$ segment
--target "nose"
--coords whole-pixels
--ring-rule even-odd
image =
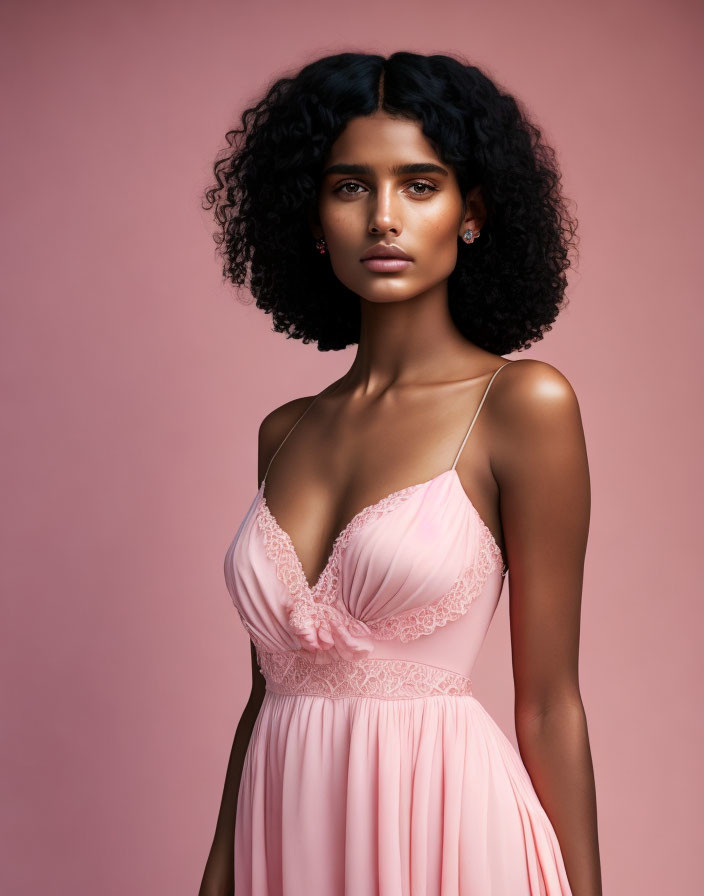
[[[397,235],[401,232],[402,226],[398,201],[392,184],[380,185],[376,193],[376,197],[370,204],[369,232],[373,234],[383,234],[390,231]]]

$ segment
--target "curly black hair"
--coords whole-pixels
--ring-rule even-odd
[[[568,213],[554,152],[520,104],[479,69],[458,57],[397,52],[389,56],[347,52],[314,60],[295,75],[274,80],[264,97],[241,115],[241,127],[226,132],[228,146],[214,164],[215,183],[206,190],[204,208],[213,209],[219,229],[213,235],[224,264],[223,277],[249,290],[258,307],[272,314],[274,330],[308,342],[315,341],[319,351],[342,349],[360,339],[360,297],[339,281],[328,260],[316,252],[307,213],[317,206],[323,160],[350,119],[383,109],[386,113],[418,122],[440,159],[453,168],[463,196],[479,183],[488,215],[479,240],[470,251],[460,249],[457,264],[448,281],[449,313],[466,339],[492,353],[503,354],[523,349],[542,338],[564,305],[570,249],[576,245],[577,222]],[[379,104],[382,75],[384,96]]]

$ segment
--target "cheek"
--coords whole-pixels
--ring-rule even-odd
[[[342,243],[356,238],[363,214],[359,203],[339,201],[328,201],[322,200],[319,205],[318,213],[322,227],[331,239]]]
[[[458,234],[453,220],[448,216],[428,222],[426,227],[419,233],[420,238],[416,241],[418,246],[421,247],[420,260],[425,269],[448,274],[454,269],[458,256]]]
[[[419,271],[430,281],[436,282],[448,278],[455,269],[458,258],[458,250],[453,238],[440,240],[434,251],[424,254],[424,259]]]
[[[438,247],[453,246],[458,234],[458,228],[460,221],[460,215],[454,204],[449,203],[433,209],[420,223],[425,226],[429,239]]]

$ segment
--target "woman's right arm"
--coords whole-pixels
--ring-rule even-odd
[[[265,679],[258,666],[255,647],[250,639],[252,678],[251,693],[237,727],[227,768],[222,798],[214,837],[206,865],[198,896],[234,896],[234,840],[237,800],[244,759],[252,733],[265,693]],[[300,412],[300,403],[304,400],[290,402],[268,414],[261,423],[258,435],[258,485],[276,449]]]
[[[252,690],[237,727],[227,768],[222,798],[214,837],[206,865],[198,896],[234,896],[234,837],[237,800],[244,759],[252,733],[265,693],[265,680],[257,664],[256,653],[253,643],[250,641],[252,668]]]

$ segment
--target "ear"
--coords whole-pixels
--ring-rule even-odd
[[[481,190],[481,185],[477,185],[468,192],[465,201],[465,208],[459,230],[459,235],[461,238],[467,229],[471,229],[479,232],[484,225],[487,217],[486,210]]]

